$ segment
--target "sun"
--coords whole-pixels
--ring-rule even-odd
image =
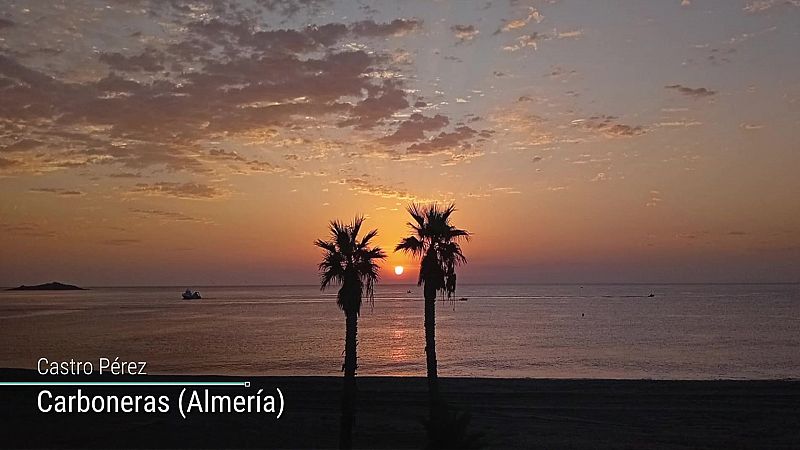
[[[403,266],[395,266],[394,271],[397,276],[398,274],[398,276],[403,274],[404,270]]]

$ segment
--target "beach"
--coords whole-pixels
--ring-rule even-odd
[[[799,381],[691,381],[445,378],[439,381],[450,405],[471,415],[468,431],[482,434],[481,441],[489,448],[797,448],[800,444],[800,385]],[[246,380],[252,383],[251,390],[280,388],[286,400],[283,417],[246,414],[195,415],[183,420],[178,413],[162,415],[132,414],[74,414],[47,415],[36,410],[37,394],[42,387],[4,387],[0,418],[4,426],[4,447],[21,448],[65,447],[164,448],[187,447],[210,448],[329,448],[337,446],[342,379],[337,377],[269,377],[155,376],[138,377],[85,377],[80,380],[124,380],[195,381]],[[427,414],[427,388],[424,377],[358,377],[358,404],[353,438],[356,448],[421,448],[426,438],[422,420]],[[83,387],[84,394],[135,393],[177,395],[178,387],[138,388]],[[78,378],[41,376],[32,371],[8,369],[0,371],[3,380],[63,381]],[[51,391],[74,392],[74,388],[55,388]]]

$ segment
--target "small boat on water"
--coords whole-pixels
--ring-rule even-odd
[[[648,298],[652,298],[655,297],[654,293],[650,293],[648,296]]]
[[[182,294],[182,298],[187,300],[190,299],[200,299],[202,298],[199,292],[197,291],[192,292],[192,291],[188,289]]]
[[[463,302],[468,301],[468,298],[466,297],[462,297],[458,299],[458,301]]]

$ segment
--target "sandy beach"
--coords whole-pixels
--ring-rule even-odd
[[[482,433],[487,448],[797,448],[800,444],[800,381],[691,381],[492,379],[445,378],[440,381],[450,404],[472,415],[468,431]],[[41,387],[4,387],[0,419],[4,425],[4,447],[24,448],[63,447],[147,447],[164,448],[187,447],[220,448],[264,447],[279,448],[309,447],[324,448],[336,447],[342,379],[331,377],[218,377],[146,376],[147,381],[250,380],[254,389],[281,387],[287,400],[283,417],[253,415],[202,415],[183,420],[178,413],[165,415],[124,414],[66,414],[53,417],[37,412],[36,399]],[[361,448],[420,448],[426,443],[422,419],[426,414],[426,381],[420,377],[366,377],[358,379],[359,397],[353,444]],[[83,388],[85,393],[165,394],[176,396],[180,388]],[[65,381],[70,378],[42,377],[30,371],[7,369],[0,371],[3,380]],[[54,388],[53,392],[74,392],[75,388]],[[81,380],[112,380],[108,378],[89,377]]]

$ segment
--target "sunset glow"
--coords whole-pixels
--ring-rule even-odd
[[[314,239],[325,235],[328,221],[365,214],[367,227],[380,229],[375,242],[390,253],[384,272],[391,272],[394,245],[407,233],[405,206],[413,201],[456,202],[458,224],[474,233],[460,278],[469,282],[780,281],[795,279],[800,261],[800,178],[796,173],[800,160],[800,60],[796,57],[800,8],[790,2],[643,2],[625,6],[594,2],[498,2],[490,5],[455,2],[391,2],[367,8],[356,2],[314,1],[299,9],[282,2],[225,2],[178,7],[175,2],[115,3],[29,1],[4,4],[0,25],[0,128],[0,285],[15,285],[60,279],[86,285],[193,284],[308,284],[316,282]]]

